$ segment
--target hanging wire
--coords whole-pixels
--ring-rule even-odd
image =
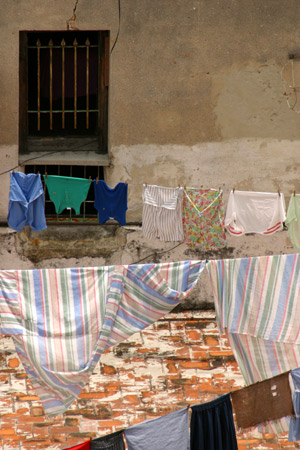
[[[280,73],[281,75],[282,82],[284,83],[286,90],[285,88],[285,93],[287,104],[289,108],[289,109],[298,114],[300,114],[300,108],[296,109],[297,103],[298,105],[298,95],[299,87],[295,86],[295,76],[294,61],[293,59],[286,62],[283,66]],[[288,83],[284,78],[283,76],[285,69],[290,66],[291,68],[291,73],[292,81],[291,79],[292,84]],[[294,101],[292,104],[291,100],[292,94],[294,97]]]
[[[57,153],[60,153],[61,151],[62,150],[58,150],[50,152],[49,152],[41,154],[41,155],[29,158],[22,161],[17,165],[5,171],[0,173],[0,175],[3,175],[10,172],[10,171],[14,170],[23,165],[27,162],[33,160],[34,160]],[[86,146],[91,144],[92,143],[97,142],[99,141],[95,139],[95,140],[89,142],[76,147],[70,149],[70,151],[80,150],[82,148]]]
[[[168,249],[163,251],[157,252],[155,252],[143,258],[136,262],[130,264],[137,264],[153,256],[161,255],[168,252],[173,250],[183,244],[185,242],[181,242],[171,248]]]
[[[118,14],[119,18],[118,23],[118,29],[116,37],[110,53],[111,55],[113,51],[117,42],[119,36],[120,30],[121,14],[121,0],[118,0]]]

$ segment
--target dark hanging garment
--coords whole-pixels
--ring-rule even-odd
[[[190,445],[191,450],[238,450],[231,403],[230,396],[231,395],[227,394],[211,402],[200,405],[192,406],[191,425],[191,447]]]
[[[98,212],[99,220],[99,224],[105,224],[107,220],[112,219],[118,221],[121,226],[127,225],[126,224],[127,199],[128,187],[127,183],[119,182],[114,188],[110,188],[105,181],[101,180],[94,180],[95,198],[94,205]]]
[[[91,441],[90,446],[90,450],[103,450],[101,449],[110,450],[125,450],[125,447],[123,437],[123,430],[116,432],[96,439]]]
[[[287,372],[249,386],[231,393],[231,397],[236,419],[237,426],[243,428],[251,427],[284,417],[293,415],[294,411],[291,392],[289,382],[289,372]]]

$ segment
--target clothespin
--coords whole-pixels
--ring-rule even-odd
[[[147,183],[145,183],[146,188],[147,187]]]
[[[294,198],[296,194],[296,193],[295,189],[294,192]]]
[[[96,178],[96,184],[98,184],[98,180],[99,180],[97,176]]]
[[[233,187],[233,194],[235,191],[235,187]]]
[[[184,190],[186,190],[186,184],[184,187]]]
[[[128,184],[126,179],[125,184]]]
[[[93,181],[92,180],[90,175],[89,178],[89,182]]]
[[[48,176],[47,172],[45,172],[45,173],[45,177],[47,180]]]
[[[35,174],[38,176],[39,176],[40,172],[39,171]]]
[[[281,193],[280,195],[280,189],[278,189],[278,194],[280,198]]]

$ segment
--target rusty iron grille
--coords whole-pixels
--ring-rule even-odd
[[[90,223],[98,223],[98,218],[97,211],[94,207],[94,187],[91,186],[86,200],[81,204],[80,215],[75,215],[75,211],[72,209],[65,209],[62,214],[56,215],[54,203],[50,199],[42,176],[42,181],[44,186],[45,200],[45,211],[47,223]],[[91,184],[93,179],[103,179],[103,166],[80,166],[40,165],[25,165],[25,173],[36,173],[53,175],[68,176],[89,179],[91,176]]]
[[[97,34],[92,32],[71,32],[63,34],[63,32],[30,33],[28,45],[28,117],[29,135],[50,135],[54,132],[61,135],[70,134],[92,134],[96,132],[98,120],[98,62],[99,48]]]

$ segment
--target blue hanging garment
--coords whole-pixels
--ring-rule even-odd
[[[110,188],[105,181],[101,180],[94,180],[95,196],[95,200],[94,205],[98,212],[99,216],[99,223],[104,224],[107,220],[112,219],[118,221],[120,225],[126,225],[127,197],[128,187],[127,183],[119,182],[114,188]]]
[[[7,221],[10,227],[15,230],[21,232],[24,226],[29,225],[33,231],[41,231],[47,228],[45,216],[44,197],[44,191],[40,175],[32,174],[25,174],[21,172],[16,172],[10,171],[10,181],[9,204]]]
[[[191,441],[190,450],[196,450],[200,449],[207,450],[238,450],[232,411],[232,408],[229,394],[226,394],[208,403],[192,406],[191,425],[191,432],[190,437]]]
[[[124,432],[128,448],[128,450],[190,450],[189,433],[189,417],[188,408],[184,408],[155,419],[151,419],[142,423],[137,424],[127,428]]]

